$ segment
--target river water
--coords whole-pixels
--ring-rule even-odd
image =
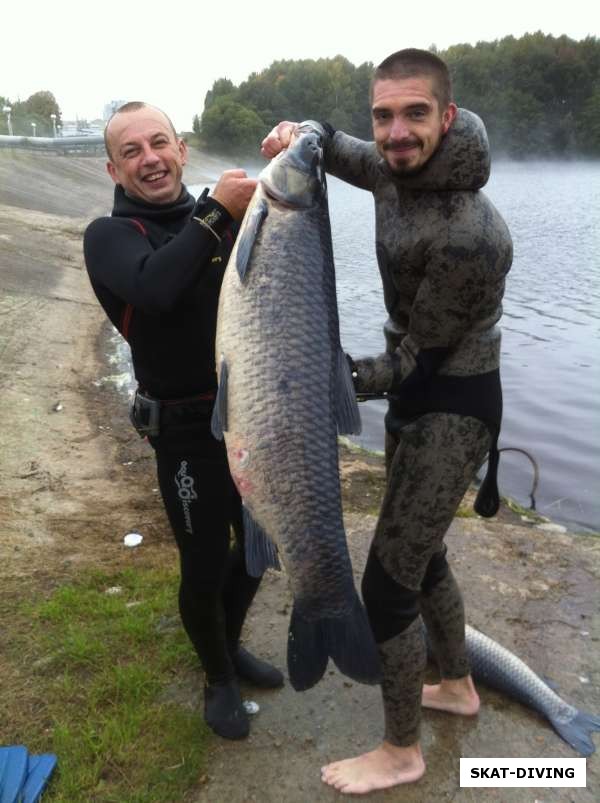
[[[580,531],[600,532],[600,162],[498,162],[493,164],[492,175],[484,191],[507,220],[514,242],[514,263],[508,278],[504,303],[502,361],[504,412],[499,448],[519,448],[531,453],[539,467],[539,483],[535,496],[537,511]],[[374,245],[374,210],[372,196],[329,176],[329,198],[336,269],[342,345],[354,358],[384,351],[383,326],[386,316]],[[531,461],[520,452],[507,451],[501,454],[499,480],[500,492],[529,508],[534,476]],[[354,440],[366,448],[383,451],[385,401],[361,403],[363,434]],[[247,165],[249,175],[257,175],[256,165]],[[190,187],[191,192],[199,193],[203,187]]]

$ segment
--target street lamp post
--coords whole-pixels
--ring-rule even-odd
[[[50,116],[52,121],[53,129],[53,135],[55,139],[57,136],[57,128],[56,123],[57,115],[53,112]]]
[[[32,129],[33,133],[33,137],[36,137],[36,129],[37,125],[35,122],[31,122]]]
[[[7,122],[8,132],[10,136],[13,136],[13,132],[11,120],[11,115],[12,107],[11,107],[7,105],[3,107],[3,112],[6,113],[7,117]]]

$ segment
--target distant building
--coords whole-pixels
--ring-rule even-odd
[[[113,100],[108,102],[104,107],[103,115],[103,119],[106,123],[111,116],[120,106],[124,105],[127,101],[121,99],[119,100]]]
[[[95,136],[103,134],[105,124],[103,120],[95,120],[91,122],[80,119],[73,121],[63,120],[59,135],[64,137],[73,136],[91,135]]]

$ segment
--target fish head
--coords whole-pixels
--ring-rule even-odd
[[[260,174],[259,179],[267,195],[287,207],[296,208],[308,208],[320,203],[326,196],[326,186],[324,166],[323,137],[316,124],[309,122],[301,124],[296,128],[289,147],[280,153]]]

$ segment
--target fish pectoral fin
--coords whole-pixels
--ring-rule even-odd
[[[249,575],[253,577],[261,577],[265,570],[271,568],[277,570],[281,569],[276,547],[262,528],[253,518],[247,508],[243,505],[243,518],[246,567]]]
[[[304,618],[294,606],[289,626],[287,658],[290,682],[295,690],[300,691],[311,688],[323,677],[330,656],[342,673],[360,683],[375,684],[381,681],[381,669],[379,655],[365,609],[356,594],[351,611],[344,616],[309,620]]]
[[[268,214],[268,205],[265,199],[261,198],[253,208],[238,238],[237,244],[236,265],[240,281],[244,281],[247,274],[253,247],[263,223]]]
[[[214,437],[218,440],[223,440],[224,434],[228,428],[227,416],[228,376],[228,367],[226,361],[223,359],[220,364],[219,381],[218,389],[211,419],[211,431]]]
[[[361,434],[361,420],[350,368],[345,354],[340,345],[337,360],[337,373],[335,385],[336,417],[339,434]]]

